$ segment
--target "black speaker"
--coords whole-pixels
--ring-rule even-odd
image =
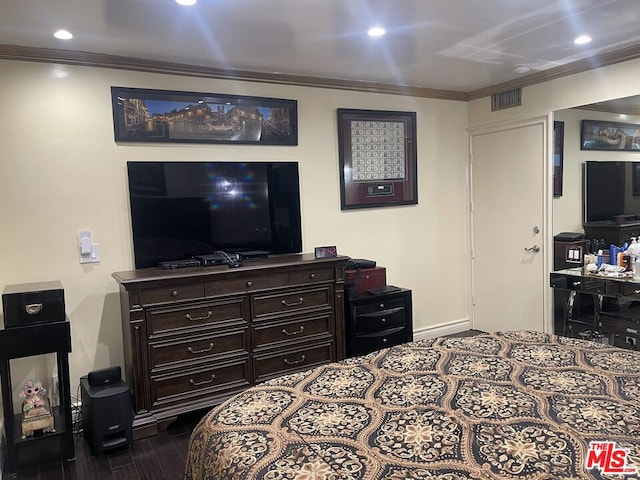
[[[90,386],[103,386],[109,384],[113,384],[117,382],[121,381],[121,368],[118,366],[99,370],[96,370],[88,373],[88,382]]]
[[[119,378],[112,381],[113,372],[108,373],[97,371],[80,378],[80,384],[82,407],[82,413],[84,436],[91,448],[92,453],[98,457],[106,451],[126,446],[131,447],[133,442],[132,428],[133,416],[133,410],[131,402],[131,394],[129,386]],[[92,385],[90,379],[102,381],[102,385]],[[105,378],[110,379],[105,383]]]

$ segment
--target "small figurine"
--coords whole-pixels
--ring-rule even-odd
[[[23,391],[19,394],[20,398],[24,398],[22,409],[24,413],[28,412],[37,407],[43,407],[45,404],[42,397],[46,394],[46,389],[44,388],[39,380],[29,380],[24,385]]]
[[[42,430],[44,433],[55,432],[53,416],[50,411],[48,398],[44,396],[46,394],[46,390],[40,381],[34,379],[26,382],[19,396],[24,399],[22,407],[22,438],[30,437],[38,430]]]

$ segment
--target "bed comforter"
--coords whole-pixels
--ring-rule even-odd
[[[188,453],[186,479],[352,480],[407,479],[565,479],[640,478],[640,353],[590,342],[534,332],[516,331],[457,338],[440,338],[411,343],[278,378],[247,390],[213,409],[193,430]],[[613,458],[602,453],[608,444],[617,454],[619,471],[614,471]]]

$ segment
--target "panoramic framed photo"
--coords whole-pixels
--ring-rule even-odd
[[[201,143],[275,145],[298,145],[297,127],[297,100],[204,93],[118,87],[111,87],[115,142]]]
[[[416,112],[338,109],[338,137],[340,170],[341,210],[360,208],[418,204],[417,184]]]
[[[582,120],[581,125],[581,150],[607,150],[630,151],[640,151],[640,125],[608,121],[592,120]]]

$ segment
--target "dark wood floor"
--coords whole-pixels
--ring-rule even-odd
[[[194,427],[207,411],[202,411],[182,416],[165,431],[156,436],[134,441],[132,448],[116,450],[98,458],[91,454],[89,446],[79,434],[75,436],[76,459],[73,463],[60,460],[45,462],[34,462],[20,466],[17,478],[21,480],[110,480],[114,479],[141,480],[179,480],[183,478],[190,435]],[[483,333],[474,329],[447,336],[471,336]]]
[[[165,431],[153,437],[136,440],[131,448],[118,449],[99,457],[93,456],[88,445],[80,435],[75,436],[76,461],[70,462],[56,460],[20,465],[17,478],[21,480],[110,480],[115,479],[140,480],[144,479],[155,480],[178,480],[183,478],[189,439],[191,432],[199,420],[206,412],[197,412],[183,416]]]

